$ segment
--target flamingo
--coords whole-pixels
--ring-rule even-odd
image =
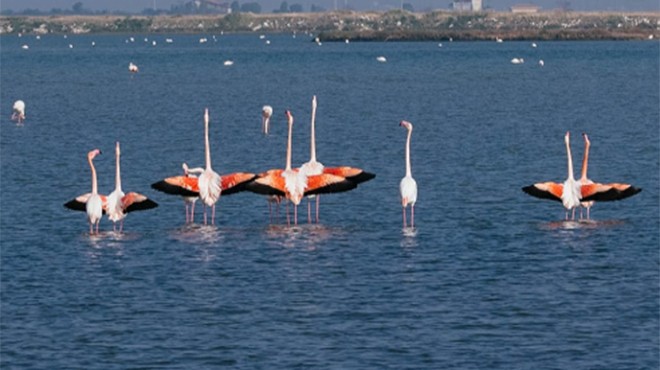
[[[106,211],[109,220],[113,221],[113,231],[117,231],[115,223],[120,222],[119,232],[123,232],[123,223],[126,216],[129,212],[151,209],[157,207],[157,203],[149,199],[145,196],[139,193],[134,192],[124,193],[121,186],[120,161],[120,157],[121,153],[120,148],[120,143],[116,141],[116,182],[114,191],[109,194],[107,198],[107,207]]]
[[[356,185],[369,180],[375,178],[375,175],[364,171],[362,169],[348,166],[332,167],[326,167],[316,160],[315,139],[315,122],[317,103],[316,97],[314,94],[312,101],[311,133],[310,136],[310,160],[302,165],[300,169],[307,177],[322,174],[329,174],[341,177],[356,184]],[[312,195],[307,198],[309,199],[316,198],[316,222],[319,223],[319,208],[320,196]],[[308,204],[308,222],[311,222],[311,200]]]
[[[404,120],[400,122],[400,126],[402,126],[408,130],[405,152],[406,168],[406,174],[402,179],[400,183],[400,192],[402,205],[403,223],[403,227],[407,228],[406,209],[409,204],[411,207],[411,227],[414,227],[414,208],[417,198],[417,186],[416,182],[412,176],[410,156],[410,149],[411,137],[413,129],[413,124]]]
[[[581,186],[593,184],[593,181],[587,178],[588,160],[590,146],[590,142],[586,133],[582,133],[585,142],[585,146],[582,165],[580,182]],[[595,201],[584,201],[586,202],[581,202],[581,206],[587,209],[587,219],[590,219],[590,209],[593,205]],[[580,210],[580,218],[582,218],[582,208]]]
[[[312,99],[311,131],[310,138],[310,160],[302,165],[299,170],[302,173],[306,176],[310,176],[322,174],[324,169],[324,165],[316,160],[315,139],[315,121],[317,105],[317,100],[315,94]],[[313,195],[308,197],[308,223],[311,223],[311,199],[316,197],[316,221],[318,224],[319,216],[319,202],[320,196]]]
[[[271,117],[273,113],[273,108],[269,105],[264,105],[262,108],[262,130],[264,134],[268,135],[269,131],[269,122]]]
[[[601,184],[603,183],[590,183],[584,184],[574,179],[572,161],[570,147],[570,135],[568,131],[565,136],[565,142],[567,151],[568,177],[564,183],[547,182],[537,183],[521,188],[524,192],[535,197],[543,199],[548,199],[562,202],[567,211],[565,219],[568,220],[568,210],[573,210],[572,219],[574,219],[575,208],[579,206],[581,202],[598,201],[612,201],[621,200],[629,197],[641,192],[642,188],[637,188],[629,184],[617,183]]]
[[[131,62],[129,62],[129,68],[128,66],[129,72],[133,73],[137,73],[139,70],[138,66]]]
[[[280,169],[273,169],[260,174],[255,180],[247,184],[247,189],[258,194],[283,196],[294,204],[294,224],[297,225],[297,207],[303,197],[308,195],[347,191],[352,189],[358,186],[354,183],[349,181],[342,177],[330,174],[323,174],[308,176],[298,170],[293,170],[291,164],[291,157],[293,121],[293,116],[289,110],[285,112],[288,122],[288,135],[286,161],[286,166],[284,170]],[[287,222],[290,226],[290,219],[287,211]]]
[[[11,117],[12,120],[16,120],[18,124],[22,123],[25,118],[25,105],[24,101],[20,100],[18,100],[14,103],[13,108],[13,113]]]
[[[215,204],[219,199],[221,195],[231,195],[246,190],[246,185],[257,177],[254,173],[238,172],[221,176],[212,169],[210,153],[209,132],[209,118],[208,109],[205,109],[204,119],[205,133],[205,154],[206,166],[204,169],[198,168],[187,170],[190,172],[201,173],[198,179],[189,175],[170,177],[155,183],[151,185],[152,188],[169,194],[187,197],[199,197],[205,205],[204,210],[204,223],[207,224],[207,206],[212,208],[211,224],[214,224],[215,210]],[[185,165],[184,170],[188,167]]]
[[[88,221],[90,226],[90,234],[99,234],[99,224],[103,214],[106,212],[107,196],[98,194],[97,176],[93,161],[94,158],[102,152],[98,149],[95,149],[87,153],[88,162],[91,170],[92,178],[92,192],[81,195],[64,204],[65,207],[74,210],[86,212]]]
[[[186,223],[194,223],[194,213],[195,203],[199,198],[198,194],[193,196],[183,196],[185,206],[186,218]],[[200,174],[205,170],[199,167],[190,169],[187,164],[183,162],[182,167],[184,171],[184,176],[187,178],[191,178],[198,179],[196,174]]]

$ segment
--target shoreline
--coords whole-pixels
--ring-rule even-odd
[[[0,35],[23,34],[170,34],[185,33],[192,34],[215,33],[308,33],[316,35],[320,41],[343,41],[347,39],[357,41],[431,41],[454,40],[458,41],[523,40],[632,40],[655,39],[660,37],[660,12],[615,13],[611,12],[542,12],[530,14],[515,14],[507,12],[461,12],[439,11],[418,13],[396,10],[385,12],[357,12],[345,11],[314,13],[272,13],[264,14],[238,13],[223,15],[137,16],[90,15],[44,16],[0,16]]]

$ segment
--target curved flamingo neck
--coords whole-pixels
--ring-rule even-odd
[[[585,150],[583,159],[581,176],[581,180],[587,180],[588,160],[590,144],[587,142],[585,142]]]
[[[412,132],[412,128],[409,128],[407,138],[405,156],[406,154],[406,177],[412,177],[411,167],[410,152],[411,138]]]
[[[310,157],[310,161],[312,162],[316,162],[315,138],[315,120],[317,103],[316,100],[316,96],[314,96],[312,102],[312,106],[311,127],[311,136]]]
[[[292,136],[293,120],[293,116],[289,113],[288,115],[287,113],[288,119],[288,136],[287,149],[286,162],[286,166],[285,170],[288,171],[292,170],[291,164],[292,148]]]
[[[208,109],[205,109],[204,119],[205,131],[205,151],[206,169],[211,169],[210,143],[209,140],[209,116]]]
[[[93,164],[93,157],[89,155],[88,160],[91,169],[92,179],[92,193],[94,194],[98,194],[97,176],[95,168]]]
[[[570,143],[569,138],[567,135],[565,140],[567,152],[568,170],[568,179],[574,179],[573,170],[572,157],[570,147]]]
[[[116,190],[121,190],[121,185],[120,166],[120,154],[119,143],[117,143],[116,152]]]

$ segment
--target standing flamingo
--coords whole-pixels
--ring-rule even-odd
[[[131,72],[133,74],[138,72],[139,70],[138,66],[131,62],[130,61],[128,69],[130,73]]]
[[[273,113],[273,108],[269,105],[264,105],[262,108],[262,132],[267,135],[268,135],[269,131],[269,125],[270,119]]]
[[[108,219],[113,222],[113,231],[117,231],[115,223],[120,222],[119,232],[123,232],[123,223],[126,216],[129,212],[150,209],[157,207],[157,203],[149,199],[144,195],[134,192],[124,193],[121,186],[120,159],[121,154],[120,147],[120,143],[116,141],[116,179],[115,190],[108,195],[106,212],[108,215]]]
[[[324,169],[324,165],[316,160],[315,139],[315,121],[317,105],[317,100],[315,94],[312,99],[311,129],[310,140],[310,160],[302,165],[298,170],[306,176],[310,176],[322,174]],[[308,223],[311,223],[311,199],[316,198],[316,221],[318,224],[319,218],[319,206],[320,196],[312,195],[308,197]]]
[[[25,105],[24,101],[20,100],[18,100],[14,103],[13,108],[13,113],[11,117],[12,120],[16,120],[18,124],[23,123],[23,122],[25,118]]]
[[[412,176],[410,154],[410,149],[411,137],[413,129],[413,124],[404,120],[400,122],[400,126],[402,126],[408,130],[405,152],[406,168],[406,174],[402,179],[400,183],[400,192],[402,205],[403,223],[403,227],[407,228],[406,209],[410,203],[411,209],[411,227],[414,227],[414,208],[417,198],[417,186],[416,182]]]
[[[70,201],[64,204],[65,207],[74,210],[86,212],[88,221],[90,226],[90,234],[99,234],[99,224],[102,217],[106,210],[107,197],[98,193],[97,176],[93,161],[94,158],[102,152],[98,149],[94,149],[87,154],[88,162],[91,170],[92,178],[92,192],[81,195]]]
[[[199,196],[204,204],[204,223],[207,224],[207,206],[212,208],[211,224],[214,224],[215,212],[215,203],[219,200],[221,193],[224,195],[231,195],[246,190],[247,184],[256,178],[256,174],[244,172],[237,172],[221,176],[212,169],[210,153],[209,132],[209,118],[208,109],[205,109],[204,119],[205,133],[205,153],[206,167],[201,171],[198,169],[189,170],[202,173],[198,178],[186,176],[180,176],[170,177],[155,183],[151,185],[152,188],[170,194],[191,197]]]
[[[184,200],[186,216],[186,223],[194,223],[194,215],[195,203],[199,198],[198,194],[191,196],[182,196]],[[203,173],[204,169],[199,167],[190,169],[187,164],[183,162],[182,167],[184,171],[184,177],[189,178],[197,179],[197,174]],[[194,182],[197,183],[197,181]]]
[[[345,178],[347,180],[352,182],[356,185],[375,178],[375,175],[358,168],[346,166],[334,167],[326,167],[316,160],[315,139],[315,122],[317,103],[316,96],[313,96],[312,103],[311,131],[310,138],[310,161],[304,164],[300,167],[300,171],[304,173],[308,176],[323,174],[329,174]],[[311,195],[308,199],[316,198],[316,212],[315,217],[317,224],[319,221],[319,208],[320,196]],[[311,222],[311,200],[308,204],[308,222]]]
[[[286,166],[284,170],[280,169],[275,169],[267,171],[261,174],[253,181],[247,184],[247,189],[258,194],[273,195],[283,196],[294,204],[294,224],[297,225],[297,207],[303,197],[307,195],[337,192],[351,190],[357,186],[355,183],[348,181],[344,178],[330,174],[324,174],[307,176],[297,170],[293,170],[291,165],[292,145],[293,115],[288,111],[285,112],[288,120],[288,135],[286,161]],[[290,226],[290,219],[287,211],[287,222]]]
[[[571,153],[570,148],[570,135],[568,131],[565,136],[565,142],[567,151],[568,167],[568,177],[563,184],[552,182],[537,183],[521,188],[524,192],[535,197],[543,199],[548,199],[562,202],[564,206],[567,210],[565,219],[568,220],[568,210],[572,210],[572,219],[574,219],[575,208],[579,206],[581,202],[598,201],[614,201],[624,199],[639,193],[642,189],[633,186],[629,184],[616,183],[604,184],[591,182],[584,184],[574,179]]]
[[[587,178],[588,160],[590,146],[590,142],[586,133],[582,133],[585,142],[585,146],[582,165],[580,182],[581,186],[593,184],[593,181]],[[586,208],[587,212],[587,219],[590,219],[590,209],[595,202],[593,201],[585,201],[581,203],[581,207]],[[582,218],[582,208],[580,208],[580,218]]]

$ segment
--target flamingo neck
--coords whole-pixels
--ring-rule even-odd
[[[566,141],[567,156],[568,170],[568,179],[574,179],[573,169],[572,158],[570,147],[570,143],[568,139]]]
[[[589,149],[590,145],[589,144],[585,144],[585,150],[583,159],[581,176],[581,180],[587,180],[588,160],[589,153]]]
[[[292,135],[293,121],[293,117],[289,115],[288,120],[288,136],[287,149],[286,162],[286,166],[285,171],[289,171],[293,168],[291,167],[292,145]]]
[[[411,165],[410,154],[410,147],[411,141],[412,129],[411,127],[408,131],[406,146],[405,154],[406,156],[406,177],[412,177]]]
[[[314,95],[312,108],[311,125],[311,135],[310,156],[310,161],[312,162],[316,162],[315,138],[315,127],[316,105],[316,98]]]
[[[121,185],[120,166],[120,155],[121,154],[117,153],[116,158],[116,188],[117,190],[121,190]]]
[[[92,179],[92,194],[98,194],[97,176],[96,173],[91,156],[90,158],[89,156],[88,161],[91,169]]]
[[[209,119],[208,108],[207,110],[206,108],[204,117],[205,133],[205,151],[206,169],[211,169],[210,143],[209,140]]]

